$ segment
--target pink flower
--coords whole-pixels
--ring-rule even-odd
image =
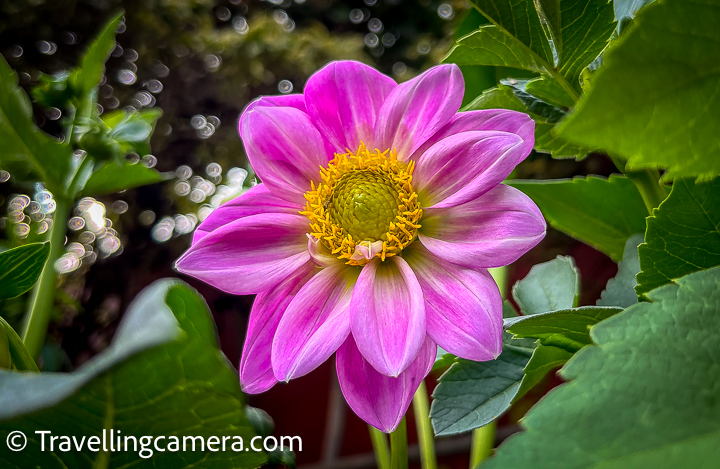
[[[256,294],[240,367],[240,379],[246,393],[261,393],[275,384],[308,374],[335,353],[338,376],[346,401],[362,419],[386,433],[398,426],[419,384],[432,368],[438,346],[460,357],[480,361],[495,359],[501,351],[502,325],[501,295],[486,268],[508,265],[537,244],[545,234],[546,225],[536,205],[519,190],[500,184],[534,147],[534,123],[527,115],[503,109],[458,113],[464,90],[463,78],[456,65],[440,65],[399,86],[392,79],[359,62],[332,62],[309,79],[304,94],[263,97],[250,104],[239,119],[239,130],[250,161],[262,183],[214,211],[196,230],[191,248],[177,261],[177,269],[235,295]]]

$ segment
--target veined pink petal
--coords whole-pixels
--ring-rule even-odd
[[[271,388],[277,381],[272,369],[271,358],[271,347],[279,322],[288,305],[302,286],[316,270],[312,262],[308,262],[299,269],[291,276],[277,286],[257,295],[250,314],[247,332],[239,368],[240,380],[244,392],[254,394],[264,392]]]
[[[459,133],[441,140],[430,148],[418,159],[413,176],[413,182],[423,207],[443,208],[462,204],[477,198],[502,182],[527,155],[524,141],[518,135],[505,132],[491,131],[474,131]]]
[[[528,155],[534,146],[534,133],[535,123],[527,114],[503,109],[482,110],[463,112],[457,114],[439,131],[414,152],[411,159],[416,160],[432,145],[445,138],[462,132],[475,131],[501,131],[515,134],[523,139],[524,151]]]
[[[384,375],[396,377],[414,361],[423,343],[425,336],[425,310],[422,291],[415,275],[405,260],[398,256],[393,256],[382,262],[377,258],[365,265],[360,274],[353,293],[350,309],[351,329],[358,347],[365,359],[377,370]]]
[[[368,148],[374,148],[373,133],[378,111],[388,95],[397,85],[393,79],[364,64],[354,61],[332,62],[310,77],[305,88],[305,99],[307,111],[315,125],[332,144],[337,152],[343,153],[348,149],[357,150],[362,140]]]
[[[472,268],[484,268],[504,266],[511,263],[540,242],[545,235],[546,224],[539,209],[530,198],[517,189],[501,184],[480,197],[462,205],[441,209],[425,209],[418,238],[430,252],[447,261]]]
[[[263,96],[258,98],[253,101],[244,109],[243,113],[247,113],[256,107],[288,107],[295,108],[303,112],[306,112],[305,99],[303,94],[290,94],[286,95]]]
[[[282,107],[257,106],[243,112],[239,122],[239,131],[244,143],[247,154],[253,168],[266,186],[276,196],[292,202],[304,203],[303,194],[311,188],[310,181],[318,182],[320,178],[319,173],[320,166],[325,166],[333,154],[328,145],[312,122],[307,114],[295,108]]]
[[[361,354],[351,335],[337,352],[336,365],[339,383],[344,396],[353,411],[367,423],[386,433],[394,431],[402,420],[419,385],[432,368],[437,352],[436,345],[429,338],[425,339],[422,347],[416,358],[405,371],[395,378],[379,373]]]
[[[476,361],[485,361],[494,359],[500,354],[502,345],[502,298],[496,283],[486,269],[471,269],[446,262],[430,253],[419,243],[415,243],[406,249],[404,257],[415,273],[422,288],[426,307],[427,332],[429,337],[445,350],[459,357]]]
[[[196,244],[201,239],[211,232],[227,224],[244,217],[264,213],[283,213],[296,214],[304,208],[296,203],[287,201],[273,195],[264,184],[258,184],[239,196],[227,202],[216,209],[198,226],[194,233],[192,244]]]
[[[349,307],[352,294],[352,288],[357,277],[357,270],[344,265],[335,265],[321,270],[308,281],[293,298],[280,321],[272,346],[272,363],[275,376],[279,381],[287,381],[307,374],[328,359],[346,339],[350,331]]]
[[[405,160],[428,139],[449,122],[458,110],[461,104],[464,91],[464,81],[459,68],[453,64],[434,67],[415,78],[399,85],[389,95],[380,110],[375,128],[375,146],[381,150],[390,149],[397,150],[399,159]]]
[[[308,226],[307,217],[282,213],[265,213],[242,218],[221,227],[202,238],[180,257],[176,263],[176,267],[180,272],[199,279],[229,293],[241,295],[258,293],[271,287],[288,277],[311,258],[307,250],[307,240],[306,233]]]

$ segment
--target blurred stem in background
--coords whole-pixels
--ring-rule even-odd
[[[470,469],[475,468],[479,463],[488,458],[491,454],[494,446],[496,423],[496,420],[482,427],[475,429],[472,434],[472,443],[470,457]]]
[[[390,469],[390,452],[386,434],[372,426],[368,425],[370,435],[376,459],[378,469]]]
[[[496,424],[494,421],[484,426],[473,430],[470,458],[470,468],[472,469],[485,459],[489,457],[494,446]],[[490,268],[489,270],[499,288],[501,294],[504,300],[507,281],[507,267]]]
[[[390,434],[390,442],[391,452],[390,465],[391,469],[408,469],[408,463],[407,433],[406,422],[406,418],[404,416],[397,429]]]
[[[23,332],[23,341],[31,356],[37,361],[45,341],[47,331],[52,311],[57,284],[57,272],[55,268],[55,263],[60,257],[64,250],[64,243],[67,231],[67,224],[71,206],[70,200],[64,197],[56,196],[56,207],[52,225],[49,236],[50,246],[50,254],[32,294]]]
[[[423,380],[413,398],[413,409],[415,417],[416,427],[420,452],[421,466],[424,469],[436,469],[437,465],[435,452],[433,431],[429,416],[429,401],[427,392],[427,388]]]

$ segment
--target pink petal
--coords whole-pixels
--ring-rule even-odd
[[[422,381],[432,368],[436,355],[437,347],[429,338],[425,339],[422,347],[416,358],[405,371],[395,378],[379,373],[363,357],[351,335],[338,351],[336,361],[337,373],[341,389],[346,400],[354,412],[367,423],[384,432],[389,433],[395,430],[407,411],[413,396]]]
[[[422,288],[425,301],[428,336],[443,349],[459,357],[476,361],[494,360],[500,353],[502,345],[502,299],[498,288],[494,280],[486,269],[470,269],[449,263],[440,259],[429,252],[419,243],[415,243],[405,251],[404,257],[415,273]]]
[[[362,63],[353,61],[332,62],[310,77],[305,88],[305,99],[308,113],[318,129],[333,145],[337,152],[344,152],[348,149],[357,150],[362,140],[369,148],[374,148],[373,135],[374,127],[379,109],[388,95],[397,85],[393,79]]]
[[[271,362],[271,345],[281,318],[287,307],[298,291],[315,271],[314,265],[309,261],[293,275],[274,288],[261,293],[256,297],[250,314],[247,332],[239,368],[240,380],[244,392],[254,394],[264,392],[271,388],[277,381],[273,372]]]
[[[213,211],[195,230],[192,244],[196,244],[201,239],[211,232],[238,219],[253,215],[264,213],[282,213],[297,214],[304,207],[295,203],[286,201],[273,195],[264,184],[258,184],[239,196],[225,203]]]
[[[416,160],[431,146],[443,139],[461,132],[476,131],[499,131],[517,134],[523,140],[524,150],[528,155],[534,146],[534,121],[526,114],[514,111],[502,109],[482,110],[463,112],[454,115],[450,122],[434,135],[413,153],[411,159]]]
[[[545,235],[546,224],[539,209],[531,199],[517,189],[500,184],[481,197],[459,206],[442,209],[429,209],[425,210],[419,235],[419,239],[430,252],[447,261],[472,268],[500,267],[511,263],[540,242]]]
[[[346,339],[350,331],[349,307],[352,294],[352,288],[357,277],[357,271],[344,265],[335,265],[321,270],[303,286],[289,305],[279,324],[272,347],[272,361],[274,373],[278,380],[287,381],[307,374],[328,359]]]
[[[326,164],[333,155],[327,143],[312,123],[308,115],[298,109],[286,107],[255,106],[244,112],[239,120],[239,130],[251,165],[262,181],[273,194],[286,200],[302,204],[304,200],[303,194],[311,188],[310,181],[320,181],[319,169]]]
[[[394,149],[398,151],[398,157],[402,160],[406,159],[428,139],[449,122],[458,110],[461,104],[464,91],[464,81],[459,68],[453,64],[435,66],[415,78],[399,85],[389,95],[380,110],[375,128],[375,146],[381,150]]]
[[[413,177],[413,181],[423,207],[450,207],[468,202],[482,195],[502,182],[527,155],[524,142],[518,135],[505,132],[491,131],[474,131],[460,133],[443,139],[431,147],[418,159]]]
[[[229,293],[238,295],[255,294],[274,286],[292,274],[310,259],[307,247],[308,220],[304,216],[279,213],[265,213],[242,218],[221,227],[202,238],[179,258],[176,264],[177,271],[199,279]]]
[[[358,347],[363,355],[374,368],[385,375],[396,377],[413,362],[425,339],[425,311],[421,288],[412,270],[402,258],[394,256],[381,263],[378,257],[364,266],[357,281],[350,305],[351,329]]]
[[[289,94],[285,95],[263,96],[252,101],[245,109],[242,113],[246,113],[257,107],[288,107],[295,108],[303,112],[306,112],[305,99],[303,94]]]

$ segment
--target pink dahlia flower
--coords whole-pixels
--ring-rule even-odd
[[[432,368],[438,346],[460,357],[479,361],[492,360],[501,352],[502,322],[501,294],[486,268],[507,265],[537,244],[545,234],[546,224],[536,205],[519,190],[500,184],[532,150],[534,123],[527,115],[502,109],[458,113],[464,91],[463,76],[456,65],[440,65],[401,85],[361,62],[333,62],[309,78],[303,94],[259,98],[248,106],[239,119],[239,130],[251,164],[263,182],[214,211],[196,230],[191,248],[177,261],[177,269],[234,295],[258,294],[251,312],[239,374],[245,392],[260,393],[281,382],[308,374],[335,353],[338,377],[344,396],[357,415],[386,433],[397,428],[418,386]]]

